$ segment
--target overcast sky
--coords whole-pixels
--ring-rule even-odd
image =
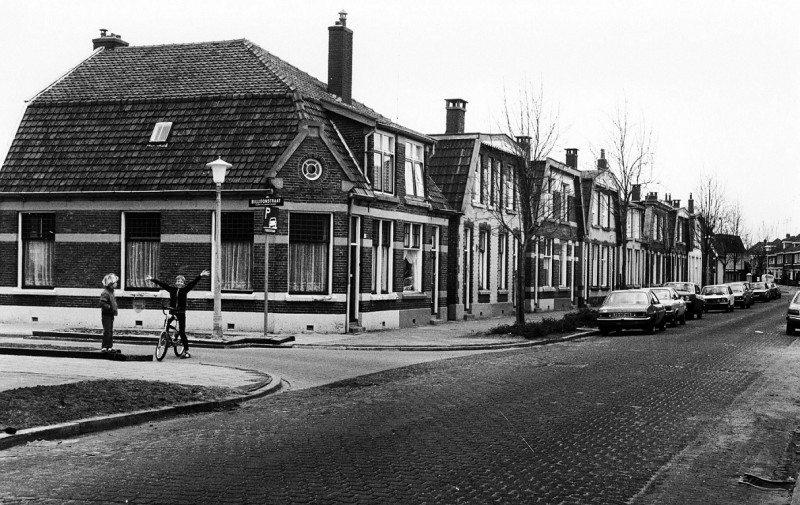
[[[793,155],[800,142],[800,3],[795,0],[753,1],[622,1],[579,0],[525,1],[425,0],[377,1],[163,0],[149,1],[30,0],[0,4],[0,61],[0,147],[3,159],[28,100],[88,56],[101,27],[119,35],[132,45],[183,43],[245,38],[323,81],[327,80],[327,28],[337,20],[340,9],[348,12],[347,26],[354,31],[353,98],[405,126],[424,133],[443,133],[445,125],[445,98],[467,99],[466,131],[498,132],[504,95],[515,95],[522,86],[542,86],[547,104],[560,113],[560,144],[551,157],[564,161],[564,148],[578,148],[580,168],[592,168],[593,154],[606,146],[614,111],[625,102],[632,119],[642,119],[654,129],[657,185],[647,189],[685,202],[698,187],[701,174],[718,176],[730,200],[741,205],[747,224],[757,240],[765,226],[773,237],[800,233],[800,185],[800,175]]]

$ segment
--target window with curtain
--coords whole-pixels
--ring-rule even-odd
[[[155,285],[145,280],[148,275],[156,277],[159,271],[160,243],[160,213],[125,213],[125,289],[157,289]]]
[[[226,291],[252,291],[253,250],[254,246],[254,218],[252,212],[222,212],[221,274],[221,290]]]
[[[404,256],[403,260],[404,268],[404,278],[403,291],[410,292],[422,292],[422,258],[421,247],[422,225],[418,224],[404,223]]]
[[[331,243],[330,222],[331,216],[327,214],[317,214],[291,213],[289,221],[289,292],[297,294],[328,294],[329,255]]]
[[[55,227],[55,214],[41,214],[23,213],[21,234],[23,253],[23,287],[53,287],[54,283]]]
[[[405,147],[405,178],[406,194],[410,196],[415,196],[420,198],[424,197],[423,173],[424,159],[424,150],[422,145],[410,142],[406,142]]]
[[[480,230],[478,248],[479,270],[478,275],[479,285],[479,289],[485,290],[489,289],[489,278],[488,274],[489,264],[489,232],[486,230]]]
[[[394,194],[394,155],[395,151],[394,144],[395,140],[392,136],[378,132],[375,132],[373,136],[373,175],[372,182],[374,190],[385,193]]]
[[[392,274],[391,261],[393,253],[393,221],[375,220],[373,224],[372,257],[373,276],[372,279],[372,293],[388,293],[392,290],[391,275]]]
[[[553,239],[542,239],[540,243],[540,252],[542,269],[539,281],[541,286],[552,286],[553,279],[552,278],[552,270],[553,268],[552,263]]]
[[[498,238],[498,263],[499,269],[498,290],[508,290],[508,256],[507,252],[508,242],[508,234],[500,234]]]

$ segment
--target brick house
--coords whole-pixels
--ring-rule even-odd
[[[180,273],[191,279],[203,269],[211,269],[215,243],[215,188],[206,164],[220,157],[232,165],[222,186],[221,249],[223,328],[275,332],[344,332],[354,328],[372,329],[427,324],[446,304],[448,220],[453,211],[426,172],[433,139],[394,122],[352,99],[352,33],[343,12],[338,22],[329,28],[328,83],[321,82],[245,39],[219,42],[134,47],[113,34],[101,33],[90,56],[29,102],[0,174],[0,321],[45,321],[82,326],[99,326],[97,303],[102,276],[113,271],[120,275],[118,326],[158,327],[163,293],[144,280],[148,274],[169,282]],[[193,328],[211,327],[213,297],[210,282],[204,278],[190,295],[188,320]],[[249,204],[267,195],[283,199],[274,235],[265,233],[264,211]],[[265,284],[268,284],[269,328],[264,328]],[[265,279],[265,244],[269,245],[268,283]]]
[[[549,158],[533,162],[536,168],[544,172],[543,224],[540,228],[541,237],[536,242],[531,253],[535,261],[532,261],[533,270],[530,274],[533,286],[533,306],[538,310],[569,310],[578,304],[578,287],[582,271],[580,239],[586,235],[579,214],[578,200],[580,192],[580,173],[577,168],[577,149],[568,149],[566,163]]]
[[[617,287],[621,238],[617,223],[619,199],[612,173],[608,168],[607,161],[602,155],[597,161],[597,170],[581,170],[580,199],[584,230],[581,256],[583,266],[579,304],[597,305],[602,303],[609,291]],[[577,149],[569,149],[568,157],[575,156],[574,166],[577,166]]]
[[[510,230],[518,229],[517,197],[511,177],[515,167],[524,162],[520,157],[514,140],[503,134],[465,133],[466,100],[449,98],[446,102],[446,126],[444,134],[430,135],[437,141],[428,165],[431,176],[442,191],[451,207],[459,212],[450,218],[449,231],[449,251],[456,252],[448,255],[448,319],[482,318],[514,313],[517,302],[514,298],[513,284],[517,266],[517,243]]]

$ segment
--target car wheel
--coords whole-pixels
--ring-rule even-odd
[[[655,318],[654,318],[645,329],[645,333],[651,335],[655,333],[656,325]]]
[[[794,333],[794,329],[795,329],[793,324],[787,322],[786,327],[786,334],[789,335],[793,335]]]
[[[680,324],[683,325],[687,324],[686,323],[686,313],[684,312],[680,320]]]
[[[702,311],[698,311],[697,314],[697,319],[702,319]]]
[[[609,335],[610,331],[608,328],[599,328],[599,330],[602,336],[606,336]]]
[[[670,321],[670,325],[673,327],[676,327],[678,324],[678,318],[676,313],[676,316]]]

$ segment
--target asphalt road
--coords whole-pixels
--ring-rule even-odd
[[[652,336],[631,332],[620,336],[594,337],[557,345],[471,355],[403,358],[424,362],[363,375],[358,363],[375,354],[387,362],[371,367],[391,367],[387,352],[323,351],[298,356],[295,364],[290,353],[278,357],[295,384],[302,382],[303,368],[319,370],[314,379],[285,393],[246,404],[237,410],[177,418],[58,442],[40,442],[0,452],[0,503],[596,503],[600,504],[651,503],[789,503],[789,491],[765,491],[736,483],[743,472],[779,479],[797,474],[793,430],[797,428],[800,348],[782,331],[785,299],[728,314],[716,313]],[[326,367],[353,378],[324,384]]]

